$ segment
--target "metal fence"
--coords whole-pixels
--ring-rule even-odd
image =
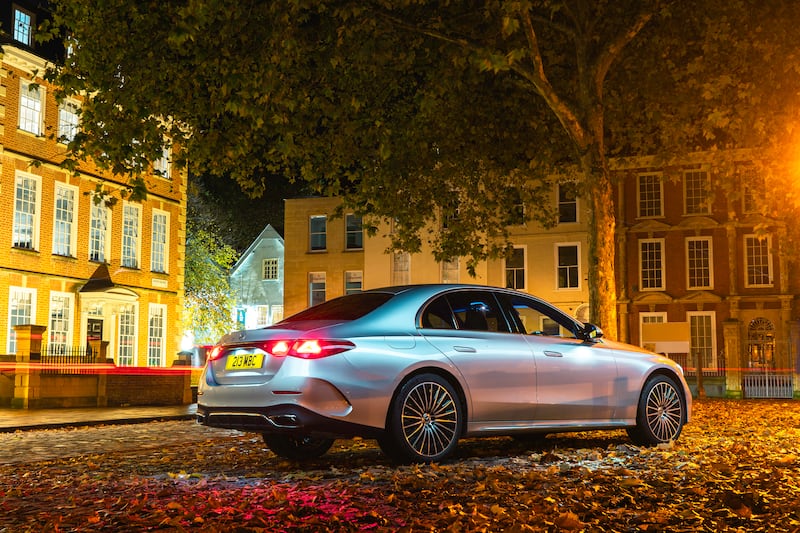
[[[742,378],[743,393],[745,398],[782,398],[789,399],[793,398],[793,374],[745,374]]]
[[[95,363],[97,355],[89,347],[80,347],[57,345],[43,345],[39,362],[43,373],[48,374],[89,374],[97,371],[91,365]]]

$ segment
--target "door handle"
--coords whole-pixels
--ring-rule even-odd
[[[476,349],[472,347],[462,346],[454,346],[454,350],[458,352],[467,353],[476,353],[477,351]]]
[[[563,357],[563,354],[559,352],[551,351],[544,351],[544,355],[548,357]]]

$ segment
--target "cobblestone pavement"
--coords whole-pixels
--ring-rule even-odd
[[[178,420],[116,425],[23,431],[9,433],[0,433],[0,465],[32,463],[111,451],[154,449],[170,445],[199,443],[207,440],[242,435],[237,431],[206,427],[189,420]]]

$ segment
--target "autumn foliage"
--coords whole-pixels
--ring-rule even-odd
[[[340,441],[327,456],[302,466],[278,459],[252,434],[229,434],[191,446],[174,444],[87,455],[45,461],[23,460],[0,467],[0,531],[511,531],[800,531],[800,403],[789,401],[746,401],[702,400],[679,442],[650,449],[631,446],[623,431],[552,436],[543,443],[528,445],[506,438],[463,440],[455,458],[445,464],[399,466],[389,463],[370,440]],[[74,431],[57,430],[67,450]],[[13,445],[13,435],[1,435],[1,445]]]

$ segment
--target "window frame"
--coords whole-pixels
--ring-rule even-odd
[[[123,202],[123,209],[122,231],[120,236],[121,240],[120,265],[125,268],[134,269],[139,269],[141,264],[141,223],[142,209],[140,205],[135,204],[128,202]],[[135,230],[135,234],[128,233],[131,229]],[[130,215],[135,212],[135,216]]]
[[[309,218],[309,250],[312,252],[323,252],[327,251],[327,215],[311,215]],[[322,228],[315,228],[315,221],[317,223],[322,222]],[[320,241],[315,244],[315,240]]]
[[[408,252],[397,252],[392,254],[391,255],[391,285],[396,286],[401,286],[411,284],[411,254]]]
[[[363,227],[363,221],[361,216],[358,216],[352,213],[345,214],[345,250],[363,250],[364,246]],[[355,221],[357,218],[357,229],[354,224],[351,228],[351,221]],[[351,237],[353,237],[356,242],[351,246]]]
[[[713,238],[709,236],[694,236],[692,237],[686,237],[685,242],[686,264],[686,279],[687,289],[698,290],[709,290],[714,288],[714,273],[713,250]],[[708,284],[704,285],[696,285],[692,283],[692,259],[689,245],[694,242],[707,242],[707,264],[705,268],[707,269]]]
[[[148,306],[148,320],[147,324],[148,332],[147,357],[147,367],[161,367],[166,366],[166,334],[168,310],[166,304],[150,303]],[[160,318],[160,335],[154,335],[154,327],[153,322],[154,318]]]
[[[57,142],[65,145],[72,141],[79,130],[80,124],[79,111],[80,107],[78,101],[71,99],[66,99],[58,105],[58,117]]]
[[[557,291],[570,291],[581,290],[582,286],[581,251],[581,242],[554,243],[555,279],[555,287]],[[574,265],[562,266],[560,263],[560,250],[566,248],[574,248],[576,253],[576,262]],[[574,269],[576,273],[576,282],[575,286],[561,286],[561,276],[562,268],[566,268],[568,274]]]
[[[15,173],[14,190],[14,207],[12,227],[12,247],[16,249],[38,251],[40,245],[39,241],[41,224],[42,180],[40,176],[17,170]],[[35,185],[35,189],[32,193],[33,199],[25,198],[20,200],[19,187],[27,181],[29,181]],[[27,228],[30,224],[30,246],[24,246],[23,239],[17,237],[22,235],[23,229]],[[20,201],[33,207],[33,212],[22,211],[18,210],[18,205]],[[20,228],[20,213],[30,218],[30,222],[24,220],[25,228]]]
[[[169,212],[158,209],[153,209],[151,215],[151,241],[150,268],[151,272],[163,274],[167,274],[169,270],[169,256],[170,216]],[[158,228],[162,227],[162,224],[156,222],[157,218],[163,218],[163,243],[157,239],[162,236],[162,233],[156,234]],[[160,260],[161,265],[157,264]]]
[[[79,206],[79,189],[75,186],[61,182],[56,182],[54,188],[53,224],[52,229],[52,254],[61,257],[76,257],[76,249]],[[61,192],[71,194],[71,198],[66,200],[71,203],[70,210],[59,208],[59,196]],[[69,215],[69,220],[60,220],[58,214],[62,212]],[[62,228],[66,228],[65,232]]]
[[[564,224],[579,223],[579,217],[577,187],[576,183],[572,182],[558,183],[557,199],[558,207],[558,224]],[[570,207],[570,213],[571,217],[564,218],[564,207]],[[570,189],[573,196],[571,201],[567,198],[565,192]]]
[[[117,316],[117,353],[116,362],[117,366],[138,366],[137,348],[138,330],[138,303],[131,303],[120,306]],[[123,325],[123,317],[130,317],[130,323],[126,320]],[[123,343],[123,339],[130,340],[130,345]],[[125,348],[126,352],[123,356],[123,348]],[[126,353],[129,347],[131,353]]]
[[[88,243],[89,247],[88,253],[89,261],[106,264],[107,260],[108,252],[111,246],[111,225],[112,213],[111,209],[106,206],[104,202],[96,203],[92,200],[90,210],[89,241]],[[95,221],[105,223],[103,228],[96,227]],[[101,247],[95,250],[94,246],[95,242],[101,244]],[[100,213],[104,214],[104,219],[94,216]],[[97,251],[97,258],[93,255]]]
[[[774,276],[772,246],[772,235],[761,236],[754,234],[745,234],[743,236],[744,284],[746,288],[768,288],[774,286]],[[751,257],[749,252],[750,248],[748,244],[749,240],[763,241],[765,249],[766,262],[767,274],[768,281],[765,283],[754,283],[751,279],[751,269],[757,266],[751,264]]]
[[[659,172],[645,172],[637,175],[637,218],[642,219],[655,219],[664,217],[664,185],[663,174]],[[649,199],[642,197],[648,193],[655,193],[657,189],[653,188],[646,190],[642,190],[644,178],[655,178],[658,182],[657,192],[658,198]],[[654,209],[657,200],[657,214]],[[648,209],[647,214],[643,210]]]
[[[12,20],[13,27],[12,32],[12,36],[13,40],[28,47],[32,47],[34,42],[34,34],[36,27],[36,17],[35,13],[24,8],[15,4],[13,5]],[[25,30],[21,30],[20,26],[23,21],[18,16],[18,14],[24,15],[28,18],[27,25],[24,26]]]
[[[522,266],[518,267],[514,266],[510,267],[508,266],[509,258],[503,258],[504,287],[523,291],[527,289],[527,276],[528,272],[527,265],[527,245],[522,245],[520,246],[514,246],[514,254],[516,254],[518,250],[521,250],[522,258]],[[514,274],[513,279],[513,284],[509,284],[509,271],[512,270]],[[522,287],[518,286],[517,283],[519,280],[518,276],[521,271]]]
[[[18,106],[18,118],[17,125],[19,130],[38,137],[43,136],[46,95],[46,90],[43,85],[30,80],[20,79],[20,94]],[[36,98],[30,95],[35,92]]]
[[[711,176],[707,169],[695,169],[693,170],[687,170],[683,172],[683,208],[685,216],[699,216],[711,214],[711,204],[712,200],[711,187]],[[694,177],[704,176],[701,186],[697,187],[695,183],[690,183]]]
[[[644,348],[643,329],[643,325],[647,323],[666,323],[668,320],[667,311],[660,311],[658,312],[639,312],[638,316],[639,328],[639,346]],[[655,318],[660,320],[645,321],[645,318]]]
[[[7,326],[8,335],[7,338],[7,354],[16,354],[16,338],[14,329],[14,325],[32,324],[35,319],[37,308],[37,290],[34,288],[21,287],[11,285],[8,290],[8,303]],[[15,299],[14,294],[25,295],[30,299],[27,305],[29,309],[26,316],[18,315],[23,320],[27,319],[27,322],[23,321],[15,321],[14,306]]]
[[[170,147],[164,146],[162,149],[161,157],[152,163],[153,173],[156,177],[169,181],[172,181],[172,151]]]
[[[343,294],[346,295],[363,292],[363,270],[352,270],[350,271],[345,271],[343,276],[344,280],[344,290]]]
[[[695,372],[698,372],[700,369],[697,364],[696,356],[695,331],[695,327],[693,323],[693,319],[699,317],[709,317],[710,321],[710,347],[708,347],[710,358],[710,362],[707,366],[704,361],[702,368],[705,371],[717,371],[719,366],[717,352],[716,315],[716,311],[686,311],[686,317],[690,330],[690,347],[689,360],[695,364]]]
[[[262,259],[261,279],[265,281],[272,281],[279,280],[279,258],[273,258],[271,257]]]
[[[308,297],[309,307],[323,303],[327,300],[327,279],[326,272],[317,272],[308,272]],[[321,300],[319,298],[321,294]]]
[[[460,258],[456,257],[457,258],[447,261],[441,261],[440,266],[441,282],[447,284],[458,284],[460,281]]]
[[[647,239],[639,239],[638,244],[639,274],[639,290],[643,292],[654,291],[664,291],[666,288],[665,250],[665,238],[649,238]],[[644,250],[643,248],[645,244],[659,244],[659,248],[660,254],[659,259],[660,285],[645,287],[645,283],[644,260],[643,256]]]

